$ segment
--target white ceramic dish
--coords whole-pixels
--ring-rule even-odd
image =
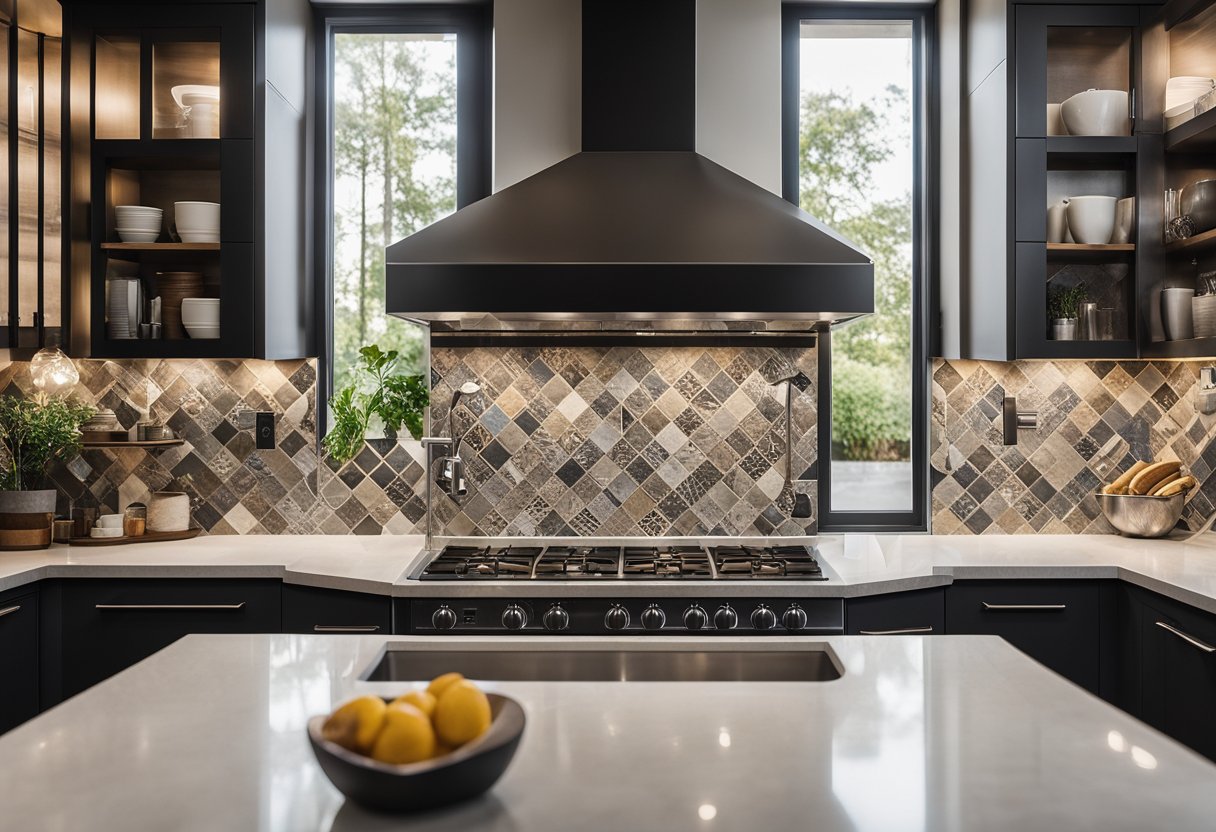
[[[1061,104],[1062,119],[1069,134],[1076,136],[1129,136],[1128,92],[1119,90],[1101,90],[1091,89],[1072,96]]]
[[[176,104],[181,108],[192,107],[201,103],[210,103],[215,104],[219,102],[220,94],[220,87],[212,85],[179,85],[171,88],[170,92]]]
[[[90,530],[90,536],[94,538],[117,538],[123,536],[123,529],[121,526],[117,528],[110,528],[95,526]]]
[[[217,325],[211,326],[195,325],[182,323],[191,339],[198,340],[211,340],[220,338],[220,327]]]
[[[123,525],[124,515],[120,514],[103,514],[97,518],[96,525],[106,529],[115,528],[121,529]]]
[[[1171,118],[1192,113],[1193,101],[1212,89],[1216,82],[1213,78],[1200,76],[1176,76],[1167,80],[1165,100],[1165,117]]]
[[[1095,195],[1069,197],[1067,204],[1067,222],[1069,231],[1077,244],[1105,244],[1110,242],[1115,229],[1116,212],[1118,200],[1114,197]]]
[[[218,231],[220,227],[220,203],[184,201],[174,203],[174,221],[179,230],[186,229],[197,231]]]
[[[131,231],[117,230],[120,241],[126,243],[150,243],[154,242],[159,238],[160,234],[159,230],[153,231]]]

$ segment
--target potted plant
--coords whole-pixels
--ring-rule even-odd
[[[1075,340],[1077,336],[1078,310],[1079,306],[1088,299],[1087,289],[1082,283],[1075,286],[1054,288],[1050,291],[1048,299],[1048,312],[1052,322],[1052,339],[1057,340]]]
[[[379,418],[387,434],[395,434],[404,426],[415,439],[421,439],[424,427],[423,417],[429,402],[429,390],[423,375],[408,375],[396,372],[399,354],[396,350],[383,351],[375,344],[360,349],[360,364],[354,381],[331,398],[330,403],[334,418],[333,426],[323,441],[324,447],[329,456],[339,463],[349,462],[361,451],[374,416]]]
[[[81,448],[81,426],[95,414],[95,408],[70,399],[53,398],[40,393],[34,400],[8,395],[0,396],[0,457],[4,461],[0,473],[0,514],[31,513],[55,513],[57,490],[44,488],[47,471],[54,461],[72,458]]]

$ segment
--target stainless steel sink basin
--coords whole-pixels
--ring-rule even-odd
[[[457,671],[469,678],[490,681],[543,681],[576,682],[630,681],[641,682],[791,682],[832,681],[842,675],[828,648],[777,651],[755,650],[681,650],[659,651],[581,650],[576,649],[535,651],[513,649],[497,651],[449,650],[421,650],[390,646],[364,678],[370,681],[424,681],[448,671]]]

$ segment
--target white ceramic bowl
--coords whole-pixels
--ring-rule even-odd
[[[122,527],[112,528],[94,526],[90,532],[90,536],[94,538],[117,538],[122,537],[124,531]]]
[[[1115,230],[1116,211],[1118,200],[1114,197],[1093,195],[1069,197],[1067,208],[1067,221],[1069,230],[1076,243],[1087,244],[1108,244]]]
[[[175,202],[174,206],[175,214],[175,223],[180,234],[185,230],[196,232],[209,232],[218,233],[220,229],[220,204],[208,202]]]
[[[218,327],[220,320],[220,303],[219,299],[199,298],[184,298],[181,304],[181,315],[182,323],[188,327],[192,325],[207,327]]]
[[[218,325],[208,326],[183,322],[183,325],[191,339],[202,340],[218,339],[220,336],[220,328]]]
[[[147,231],[135,231],[116,229],[118,235],[120,240],[125,243],[148,243],[155,242],[160,235],[159,230]]]
[[[189,107],[203,102],[218,103],[220,95],[220,87],[212,85],[179,85],[171,88],[170,92],[179,107]]]
[[[124,514],[103,514],[98,517],[96,523],[97,526],[108,529],[114,528],[121,529],[123,526]]]
[[[1075,136],[1129,136],[1128,92],[1119,90],[1099,90],[1091,89],[1068,98],[1061,104],[1061,115],[1068,133]]]

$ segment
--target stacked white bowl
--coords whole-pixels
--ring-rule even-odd
[[[220,242],[220,203],[186,201],[174,203],[176,231],[183,242],[193,243]]]
[[[114,207],[115,215],[115,229],[121,241],[128,243],[154,243],[161,234],[163,210],[159,208],[145,206],[119,205]]]
[[[220,337],[220,300],[212,298],[184,298],[181,304],[181,313],[182,323],[191,339],[216,339]]]
[[[1165,115],[1167,122],[1167,128],[1172,128],[1194,116],[1194,101],[1214,88],[1216,81],[1212,77],[1194,76],[1175,76],[1168,80],[1166,88]]]

